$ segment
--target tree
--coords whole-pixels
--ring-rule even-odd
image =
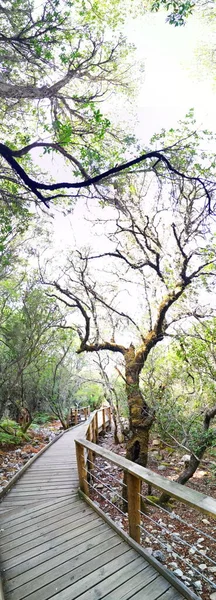
[[[55,290],[54,295],[66,305],[71,319],[74,312],[80,314],[83,323],[77,329],[80,340],[78,353],[87,352],[109,351],[121,356],[128,402],[131,434],[127,447],[127,458],[146,466],[147,462],[149,435],[155,416],[143,395],[140,386],[140,375],[150,352],[164,337],[176,321],[187,316],[193,318],[196,314],[196,307],[204,278],[210,280],[215,277],[215,251],[214,236],[211,232],[211,219],[202,186],[187,180],[182,184],[178,179],[162,186],[162,180],[154,173],[146,172],[140,179],[128,178],[127,186],[118,184],[116,194],[118,206],[106,228],[106,237],[109,242],[109,250],[93,253],[87,249],[70,254],[66,268],[53,283]],[[182,164],[193,163],[193,155],[184,147],[181,156]],[[132,305],[125,300],[128,293]],[[204,173],[201,161],[198,168]],[[104,212],[101,218],[104,225],[105,218]]]
[[[160,8],[165,8],[168,13],[167,19],[166,19],[168,23],[176,27],[185,25],[188,18],[195,10],[200,9],[203,11],[208,12],[214,11],[215,5],[214,0],[196,0],[196,2],[192,0],[178,1],[180,0],[155,0],[150,4],[150,8],[152,12],[158,12]]]
[[[162,439],[168,446],[175,447],[187,454],[186,466],[176,479],[178,483],[185,484],[195,473],[206,451],[214,447],[216,436],[213,421],[216,415],[215,396],[216,373],[215,340],[215,318],[209,320],[205,318],[201,321],[197,315],[192,328],[184,327],[178,328],[174,336],[162,355],[156,348],[148,359],[142,378],[142,391],[151,406],[156,412],[156,427]],[[168,500],[168,495],[162,494],[162,501]]]
[[[26,273],[1,281],[1,317],[0,332],[1,336],[0,343],[1,368],[0,389],[1,417],[8,406],[11,416],[18,420],[21,411],[24,407],[30,415],[29,424],[35,411],[40,408],[41,400],[40,380],[44,367],[44,357],[48,351],[52,354],[56,328],[60,327],[64,322],[64,318],[55,303],[46,296],[31,280],[26,278]]]
[[[128,79],[128,71],[130,64],[128,56],[131,51],[118,31],[117,24],[123,21],[128,5],[120,0],[104,0],[99,3],[86,0],[44,0],[40,6],[32,0],[7,0],[1,8],[0,36],[0,54],[2,67],[0,76],[1,120],[1,179],[3,208],[8,206],[13,213],[20,210],[24,211],[29,208],[29,203],[32,199],[40,204],[44,199],[38,186],[30,185],[30,181],[38,178],[40,184],[44,177],[44,173],[31,158],[31,152],[42,152],[56,159],[58,154],[62,160],[65,170],[69,168],[74,178],[80,175],[86,180],[93,169],[100,169],[107,161],[108,151],[111,165],[123,155],[129,139],[118,127],[113,128],[108,118],[101,113],[99,103],[114,91],[118,90],[125,94],[129,88]],[[64,198],[64,190],[59,197]],[[73,198],[70,192],[69,201]]]

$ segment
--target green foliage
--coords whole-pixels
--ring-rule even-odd
[[[187,19],[193,12],[195,6],[195,2],[188,0],[182,2],[179,0],[156,0],[152,3],[151,8],[152,12],[158,12],[159,8],[164,8],[168,11],[172,10],[168,15],[166,20],[170,24],[176,27],[185,25]]]
[[[34,424],[39,425],[43,425],[49,422],[54,418],[52,414],[41,412],[36,412],[34,415]]]
[[[143,377],[143,392],[147,401],[156,411],[156,428],[163,440],[172,445],[182,444],[192,452],[198,453],[202,448],[208,447],[211,452],[214,447],[216,439],[216,430],[212,422],[208,430],[204,430],[204,416],[207,409],[213,407],[215,403],[216,369],[215,358],[215,335],[216,319],[204,320],[191,328],[185,335],[179,333],[179,337],[161,352],[160,348],[155,350],[148,360]]]
[[[30,440],[29,436],[25,433],[24,434],[19,424],[14,421],[10,419],[5,419],[0,420],[0,445],[18,445]]]

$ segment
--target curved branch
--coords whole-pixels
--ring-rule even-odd
[[[121,164],[95,176],[87,178],[83,181],[71,183],[69,182],[63,182],[55,184],[46,184],[38,182],[29,177],[25,171],[14,158],[16,151],[12,150],[4,144],[0,143],[0,154],[9,164],[17,174],[37,197],[48,207],[47,202],[55,198],[56,196],[47,197],[47,198],[42,195],[39,190],[46,190],[53,191],[61,189],[79,189],[84,187],[88,187],[123,171],[127,170],[136,165],[148,159],[157,158],[159,162],[164,163],[168,170],[184,180],[197,182],[201,185],[208,200],[208,204],[209,212],[211,212],[211,193],[207,188],[205,181],[199,177],[187,175],[176,169],[162,152],[163,151],[150,151],[134,159]],[[207,182],[213,185],[213,182]]]

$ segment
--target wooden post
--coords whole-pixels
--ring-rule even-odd
[[[102,410],[102,427],[103,435],[105,434],[106,428],[106,416],[105,412],[106,410],[104,407]]]
[[[78,423],[78,409],[76,406],[75,411],[75,425],[79,424]]]
[[[88,450],[89,468],[89,470],[93,469],[93,464],[92,464],[94,461],[94,456],[92,450]],[[87,432],[87,437],[86,435],[87,440],[92,441],[92,423],[90,423]]]
[[[84,416],[86,422],[87,419],[87,407],[84,407]]]
[[[97,445],[98,441],[98,410],[95,415],[95,442]]]
[[[112,417],[111,406],[108,407],[108,411],[109,425],[109,429],[111,429],[111,421]]]
[[[90,415],[90,406],[87,407],[88,415],[89,417]]]
[[[79,442],[75,441],[76,449],[77,464],[79,479],[79,483],[81,491],[83,491],[88,497],[89,495],[89,489],[87,481],[87,472],[85,462],[85,450],[84,448]]]
[[[140,511],[141,501],[140,503],[141,482],[139,478],[127,472],[127,491],[128,509],[129,535],[138,543],[140,543]]]

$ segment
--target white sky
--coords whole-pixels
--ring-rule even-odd
[[[128,104],[120,96],[105,105],[104,109],[111,109],[114,120],[119,120],[130,124],[130,131],[133,124],[137,135],[146,145],[153,133],[158,133],[163,128],[175,127],[179,119],[183,118],[190,108],[194,108],[198,126],[216,131],[215,113],[216,101],[216,91],[212,85],[212,79],[208,75],[206,80],[202,77],[198,79],[194,56],[195,50],[211,36],[213,45],[213,35],[208,26],[200,19],[191,16],[184,27],[176,28],[165,22],[166,13],[161,12],[156,14],[149,14],[134,20],[130,20],[125,28],[128,41],[134,43],[137,49],[137,63],[140,61],[144,63],[144,71],[141,75],[140,86],[136,95]],[[90,235],[89,225],[85,224],[86,208],[81,200],[77,205],[71,217],[64,217],[58,213],[54,224],[56,245],[61,246],[72,243],[73,239],[84,244]],[[55,163],[55,171],[56,179],[61,181],[65,178],[60,162],[58,171]],[[73,223],[74,239],[71,229]]]

